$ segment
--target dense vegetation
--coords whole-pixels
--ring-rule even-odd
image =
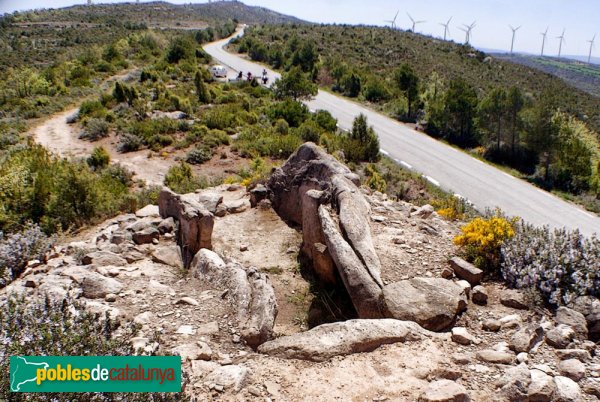
[[[0,308],[0,336],[2,340],[0,348],[0,399],[14,401],[71,401],[75,400],[98,401],[153,401],[160,402],[190,400],[186,395],[174,393],[165,394],[121,393],[56,393],[45,393],[31,394],[10,392],[9,356],[29,355],[46,356],[104,356],[134,355],[136,351],[132,348],[130,341],[136,335],[137,327],[119,327],[119,323],[111,320],[107,315],[103,317],[89,312],[78,301],[66,298],[61,301],[54,301],[48,298],[44,301],[33,301],[20,297],[11,297]]]
[[[600,129],[600,99],[572,88],[557,78],[526,67],[494,59],[468,46],[445,42],[410,33],[382,28],[339,26],[265,26],[251,28],[236,44],[238,51],[247,53],[253,59],[284,70],[299,68],[309,74],[315,83],[347,96],[356,98],[402,121],[417,122],[430,134],[467,149],[493,162],[513,168],[514,172],[547,189],[568,194],[594,211],[600,211],[600,136],[594,130]]]

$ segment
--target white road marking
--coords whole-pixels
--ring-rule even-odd
[[[436,186],[440,186],[440,183],[436,180],[429,176],[424,176],[428,181]]]
[[[389,152],[386,151],[382,149],[380,149],[380,152],[385,155],[388,156],[389,156]]]
[[[412,165],[408,164],[407,162],[401,161],[399,163],[408,169],[412,169],[413,168]]]

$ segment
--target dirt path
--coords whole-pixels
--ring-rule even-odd
[[[84,158],[90,155],[93,149],[98,146],[103,146],[110,154],[112,163],[119,163],[134,173],[134,178],[145,182],[150,185],[162,185],[165,174],[172,165],[176,163],[172,157],[159,157],[146,150],[122,154],[117,151],[118,140],[114,132],[108,137],[96,142],[91,142],[79,139],[80,130],[77,125],[71,125],[67,123],[68,118],[78,112],[78,107],[73,107],[56,114],[43,121],[29,131],[28,135],[36,141],[57,155],[70,158]],[[100,86],[101,90],[106,90],[116,81],[130,81],[134,79],[137,70],[128,70],[104,80]]]

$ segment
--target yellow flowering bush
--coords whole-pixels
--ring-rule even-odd
[[[515,226],[517,219],[509,220],[497,213],[496,215],[489,218],[475,218],[460,229],[462,233],[454,238],[454,243],[463,248],[466,258],[480,268],[490,270],[495,270],[499,268],[501,260],[501,248],[505,241],[511,238],[515,235]]]

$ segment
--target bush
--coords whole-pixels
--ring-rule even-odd
[[[136,353],[130,342],[137,332],[137,327],[130,325],[121,327],[117,321],[112,321],[109,317],[88,312],[80,302],[69,298],[57,301],[49,300],[32,302],[23,298],[10,297],[0,308],[0,332],[4,338],[0,348],[0,399],[18,402],[23,401],[45,401],[66,402],[81,400],[94,402],[123,401],[135,402],[150,401],[171,401],[190,400],[183,394],[88,393],[32,394],[10,392],[9,356],[22,355],[61,356],[95,355],[122,356],[132,355]]]
[[[120,141],[117,147],[118,152],[124,153],[128,152],[132,152],[136,151],[140,149],[142,145],[141,139],[137,136],[133,134],[125,133],[120,134]]]
[[[36,259],[43,260],[46,252],[50,249],[53,244],[55,239],[46,236],[38,225],[29,224],[22,232],[10,234],[4,239],[0,231],[0,288],[5,286],[24,271],[28,261]]]
[[[519,288],[536,288],[548,302],[554,305],[567,304],[576,296],[588,295],[596,297],[600,297],[600,240],[596,237],[586,238],[577,231],[571,232],[563,229],[551,231],[548,227],[536,228],[522,221],[517,228],[515,235],[502,246],[501,252],[503,260],[501,270],[503,276],[509,285]]]
[[[337,129],[337,121],[328,111],[324,110],[317,110],[314,115],[314,119],[319,126],[323,129],[329,132],[335,132]]]
[[[498,211],[494,217],[486,218],[477,217],[462,227],[461,230],[462,234],[455,237],[453,242],[457,245],[462,247],[467,260],[473,263],[480,268],[492,272],[496,271],[500,268],[501,256],[501,248],[504,243],[515,235],[514,226],[516,222],[507,220]]]
[[[366,169],[368,177],[366,184],[369,188],[382,193],[385,193],[387,188],[387,184],[374,164],[369,164]]]
[[[285,135],[288,134],[289,130],[289,125],[286,120],[282,119],[278,119],[275,123],[274,128],[276,133],[281,135]]]
[[[186,162],[190,164],[195,165],[201,164],[210,160],[212,156],[210,149],[203,147],[198,147],[190,151],[189,151],[186,157]]]
[[[318,144],[320,139],[321,129],[318,124],[311,120],[308,120],[302,124],[298,129],[299,134],[304,142],[313,142]]]
[[[310,116],[308,108],[301,103],[290,99],[285,100],[277,103],[270,108],[267,113],[271,120],[275,121],[279,119],[283,119],[292,127],[299,127]]]
[[[87,100],[89,101],[84,101],[81,105],[79,109],[78,115],[80,119],[86,117],[103,118],[107,115],[107,111],[103,104],[98,100]]]
[[[91,141],[96,141],[100,139],[108,136],[109,132],[109,124],[104,120],[96,118],[91,118],[86,121],[84,129],[80,134],[79,138]]]
[[[93,150],[91,155],[87,158],[87,162],[90,167],[95,170],[97,169],[101,169],[107,166],[110,162],[110,156],[104,147],[95,147]]]
[[[175,165],[170,168],[165,176],[164,183],[167,186],[173,191],[181,194],[194,192],[195,190],[208,187],[211,184],[206,179],[195,176],[192,171],[190,165],[182,161],[181,161],[179,165]]]

